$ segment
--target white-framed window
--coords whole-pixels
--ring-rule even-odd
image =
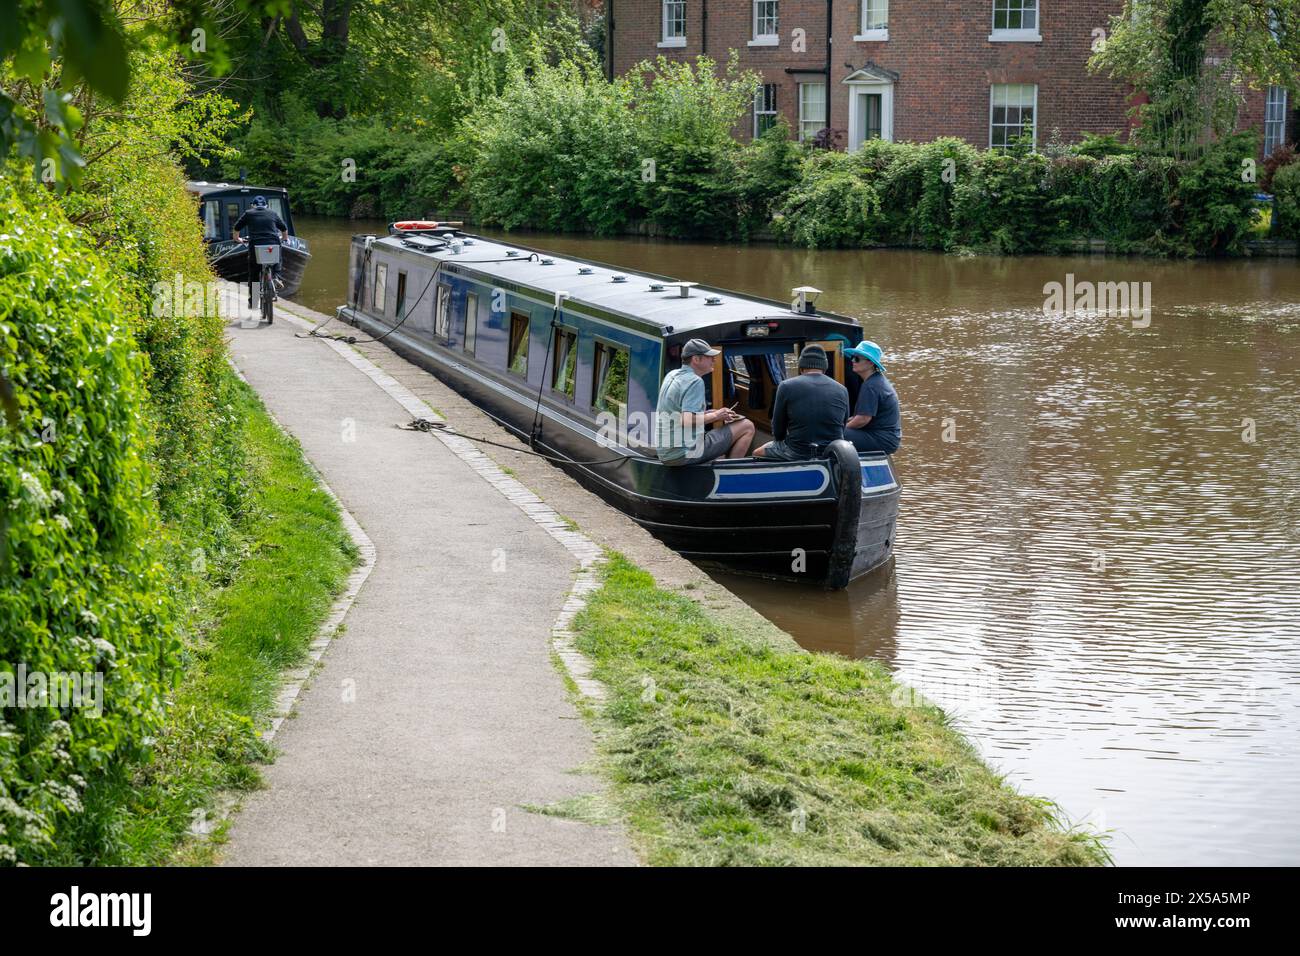
[[[777,122],[777,109],[776,104],[777,88],[776,84],[763,84],[756,92],[754,104],[754,129],[753,134],[756,139],[761,136]]]
[[[1029,135],[1036,144],[1036,107],[1038,88],[1036,84],[995,84],[991,86],[990,129],[990,148],[1006,148],[1019,137]]]
[[[1267,92],[1264,123],[1264,156],[1268,157],[1286,141],[1286,119],[1288,95],[1287,87],[1277,86],[1270,86]]]
[[[388,268],[387,263],[377,263],[375,267],[372,301],[372,309],[383,315],[386,309],[386,283]]]
[[[221,224],[220,219],[221,207],[220,200],[206,200],[202,207],[202,214],[205,240],[217,240],[221,238]]]
[[[684,47],[686,43],[686,0],[662,0],[662,38],[659,47]]]
[[[888,28],[889,6],[888,0],[861,0],[859,32],[854,38],[855,41],[879,41],[888,40]]]
[[[451,318],[451,287],[439,282],[437,293],[434,334],[445,341],[450,338]]]
[[[749,46],[774,46],[779,44],[779,25],[778,4],[777,0],[753,0],[753,39],[747,42]]]
[[[826,85],[821,80],[799,83],[799,140],[811,139],[817,132],[826,127]]]
[[[463,347],[465,352],[471,355],[475,354],[477,328],[478,324],[479,298],[478,293],[467,293],[465,319],[465,330],[463,340]]]
[[[1039,10],[1039,0],[993,0],[993,24],[989,40],[994,42],[1005,41],[1033,42],[1041,40]]]

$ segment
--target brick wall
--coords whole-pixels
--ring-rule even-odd
[[[887,41],[858,41],[861,0],[834,0],[830,90],[831,127],[847,132],[850,126],[851,88],[842,81],[869,64],[898,77],[892,86],[894,140],[927,141],[942,135],[959,136],[980,147],[989,146],[990,86],[995,83],[1037,84],[1037,139],[1044,145],[1057,129],[1064,142],[1075,142],[1085,133],[1124,133],[1129,127],[1127,90],[1122,84],[1089,72],[1086,65],[1097,34],[1122,7],[1122,0],[1039,0],[1039,42],[991,42],[994,0],[891,0]],[[686,0],[686,45],[662,48],[662,0],[605,0],[612,15],[612,71],[626,74],[638,61],[661,54],[675,60],[692,60],[703,52],[724,63],[730,49],[738,51],[740,63],[777,87],[777,108],[794,130],[798,128],[798,81],[819,80],[826,58],[826,0],[779,0],[779,46],[753,46],[753,0]],[[1242,113],[1243,125],[1261,125],[1265,93],[1251,90]],[[796,30],[802,30],[802,52],[793,49]],[[1294,104],[1290,104],[1288,128],[1294,138]],[[749,117],[738,134],[747,138],[753,125]]]
[[[1041,0],[1039,19],[1040,42],[991,42],[993,0],[895,0],[891,8],[888,42],[854,42],[859,3],[841,0],[835,12],[837,40],[832,83],[839,84],[849,73],[869,60],[900,75],[894,87],[894,139],[925,141],[944,135],[956,135],[982,148],[989,145],[990,84],[1019,83],[1038,84],[1038,141],[1045,144],[1057,128],[1066,142],[1076,141],[1085,133],[1121,132],[1127,128],[1125,89],[1114,81],[1089,74],[1086,66],[1094,39],[1093,29],[1106,29],[1109,16],[1123,5],[1113,0]],[[843,94],[833,97],[832,124],[847,129],[849,98]]]
[[[730,49],[738,51],[741,67],[760,73],[764,83],[778,86],[776,107],[793,129],[798,128],[796,75],[788,70],[824,71],[826,59],[826,0],[780,0],[778,6],[780,21],[780,44],[776,46],[749,46],[753,36],[753,0],[686,0],[686,45],[682,47],[662,47],[662,0],[606,0],[608,9],[613,9],[613,70],[617,76],[628,72],[639,62],[661,54],[673,61],[691,60],[706,52],[721,66],[726,64]],[[753,124],[750,116],[738,132],[744,139],[749,137]],[[795,51],[795,29],[806,31],[799,41],[802,52]],[[707,29],[703,20],[706,7],[708,16]]]

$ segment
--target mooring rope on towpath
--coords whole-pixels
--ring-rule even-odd
[[[523,454],[562,464],[592,465],[613,463],[629,459],[632,455],[621,455],[605,459],[587,461],[548,455],[537,451],[495,441],[481,437],[469,436],[457,431],[448,423],[435,421],[423,418],[416,418],[405,424],[395,426],[401,429],[429,433],[440,431],[472,442],[490,445]]]

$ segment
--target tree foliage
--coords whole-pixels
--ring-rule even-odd
[[[1128,82],[1147,99],[1138,108],[1140,123],[1137,140],[1146,148],[1179,158],[1191,158],[1203,152],[1210,143],[1234,130],[1244,89],[1279,84],[1295,90],[1300,72],[1300,0],[1126,0],[1123,11],[1112,18],[1109,38],[1092,58],[1091,67]]]

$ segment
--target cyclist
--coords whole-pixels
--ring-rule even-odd
[[[262,268],[256,261],[254,247],[258,245],[279,245],[288,238],[287,226],[278,214],[269,208],[267,198],[259,195],[254,197],[250,205],[232,226],[234,240],[248,244],[249,306],[253,304],[252,288],[259,280]],[[285,286],[281,274],[281,264],[277,263],[273,268],[273,281],[277,290]],[[240,231],[247,229],[247,237],[241,237]]]

